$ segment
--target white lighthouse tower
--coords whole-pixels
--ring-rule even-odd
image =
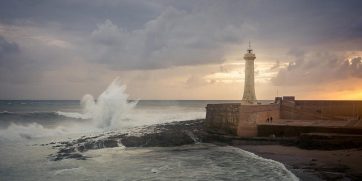
[[[242,100],[242,104],[256,104],[257,102],[255,93],[254,80],[254,61],[256,58],[256,57],[251,48],[250,41],[249,42],[249,49],[248,47],[247,52],[244,56],[245,62],[245,74],[244,91]]]

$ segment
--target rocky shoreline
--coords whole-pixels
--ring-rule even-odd
[[[184,121],[153,125],[135,128],[125,133],[114,132],[110,132],[88,137],[84,136],[70,141],[53,142],[45,144],[57,150],[56,153],[49,155],[49,160],[58,161],[65,159],[73,159],[84,160],[88,158],[84,153],[89,150],[117,147],[172,147],[190,144],[200,143],[210,143],[218,145],[229,145],[249,151],[266,158],[276,160],[291,168],[294,173],[303,180],[358,180],[362,179],[362,168],[357,167],[353,168],[354,165],[342,164],[335,164],[328,159],[318,158],[310,158],[308,154],[310,149],[314,149],[314,152],[330,154],[326,150],[332,150],[344,148],[340,145],[320,144],[316,145],[313,141],[309,140],[294,138],[259,137],[255,138],[242,138],[208,133],[204,128],[204,119],[196,120]],[[360,145],[353,145],[356,147],[352,154],[356,156],[355,162],[361,162],[362,150]],[[291,152],[286,158],[280,154],[287,149],[291,150],[298,149],[298,151]],[[273,152],[267,152],[270,146],[278,147],[280,150],[274,148]],[[346,161],[349,157],[340,157]],[[328,168],[326,169],[326,163],[330,163]]]
[[[193,120],[191,121],[184,121],[153,125],[134,129],[126,133],[121,133],[111,132],[89,137],[83,136],[80,138],[74,140],[58,142],[52,142],[45,145],[52,145],[52,148],[57,149],[57,153],[49,155],[49,160],[58,161],[64,159],[74,159],[85,160],[87,157],[81,154],[89,150],[96,149],[109,148],[122,146],[127,147],[171,147],[197,143],[198,142],[204,142],[204,138],[206,138],[208,134],[204,131],[203,124],[204,120]]]

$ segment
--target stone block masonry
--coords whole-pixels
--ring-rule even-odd
[[[229,104],[208,104],[206,108],[207,112],[206,115],[206,119],[205,126],[207,127],[208,131],[221,134],[228,134],[235,135],[237,134],[237,130],[240,118],[240,104],[235,103],[235,104],[231,103]]]
[[[249,137],[257,135],[257,124],[264,123],[271,118],[275,120],[279,119],[279,104],[257,105],[245,105],[235,103],[231,104],[208,104],[206,108],[207,112],[206,117],[206,126],[209,131],[214,133],[223,134],[227,134],[236,135],[240,137]]]
[[[236,103],[228,104],[208,104],[206,108],[206,127],[208,131],[213,133],[235,135],[241,137],[266,136],[270,135],[283,136],[292,136],[299,135],[303,133],[308,133],[311,131],[330,132],[335,131],[349,129],[347,130],[362,129],[362,100],[353,101],[341,100],[297,100],[292,96],[285,96],[283,97],[277,97],[274,104],[240,104]],[[267,118],[273,118],[273,122],[267,122]],[[330,129],[331,126],[337,129]]]
[[[281,103],[281,119],[308,120],[346,120],[357,119],[357,120],[362,118],[362,101],[337,100],[287,100],[286,101],[284,97]]]

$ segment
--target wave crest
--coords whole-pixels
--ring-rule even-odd
[[[119,78],[116,78],[100,96],[95,100],[93,96],[89,94],[84,95],[81,102],[84,110],[84,115],[89,116],[94,122],[98,128],[109,129],[116,128],[120,128],[122,125],[122,121],[129,120],[128,115],[131,109],[135,107],[138,101],[130,102],[128,100],[129,95],[125,93],[126,86],[122,85],[122,84]]]
[[[90,119],[90,116],[88,115],[76,112],[68,112],[56,111],[58,112],[54,112],[58,115],[70,118],[79,119]]]

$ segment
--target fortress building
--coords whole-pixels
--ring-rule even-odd
[[[245,63],[245,72],[244,91],[242,100],[242,104],[256,104],[256,100],[254,82],[254,61],[256,58],[256,57],[251,48],[250,41],[249,43],[249,47],[246,54],[244,55]]]
[[[205,125],[207,130],[212,133],[232,135],[243,137],[266,136],[274,135],[275,136],[298,136],[303,133],[357,133],[362,135],[362,100],[353,101],[315,100],[295,100],[294,96],[277,97],[274,102],[261,104],[257,103],[254,84],[254,61],[256,57],[251,48],[249,42],[249,48],[244,56],[245,62],[245,74],[244,91],[241,103],[208,104],[206,108],[206,118]]]

